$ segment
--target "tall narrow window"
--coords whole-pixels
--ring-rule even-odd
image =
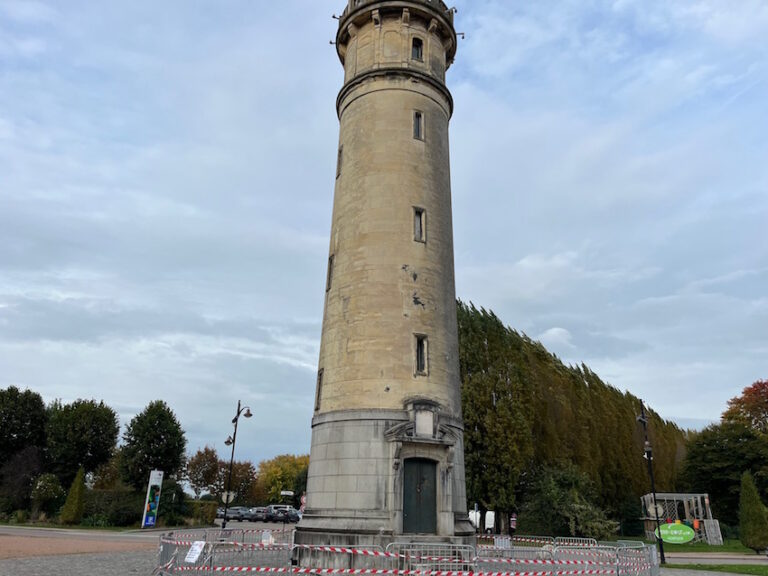
[[[415,335],[415,371],[416,375],[426,375],[428,370],[428,348],[427,337],[423,335]]]
[[[320,369],[318,372],[317,379],[316,399],[315,404],[315,411],[318,411],[320,408],[321,396],[322,390],[322,386],[324,370]]]
[[[423,40],[419,38],[413,38],[412,45],[412,59],[420,61],[423,61]]]
[[[335,257],[335,255],[331,255],[328,260],[327,279],[326,288],[326,292],[330,291],[332,283],[333,277],[333,272]]]
[[[424,134],[423,126],[424,122],[423,117],[423,113],[419,111],[415,111],[413,119],[413,135],[414,139],[424,140],[423,132]]]
[[[414,207],[414,240],[418,242],[426,242],[426,211],[422,208]]]
[[[337,170],[336,175],[337,179],[340,176],[342,168],[343,156],[343,146],[340,146],[338,150],[337,163]]]

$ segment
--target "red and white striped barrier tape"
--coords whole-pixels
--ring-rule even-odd
[[[258,572],[304,574],[339,575],[404,576],[593,576],[614,574],[614,570],[576,570],[568,571],[484,572],[462,571],[426,570],[380,569],[338,569],[300,568],[256,567],[218,566],[216,567],[176,567],[175,572],[193,571],[198,572]]]

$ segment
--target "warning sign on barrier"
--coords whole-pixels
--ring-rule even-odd
[[[205,541],[196,541],[192,543],[192,544],[185,558],[185,563],[196,563],[205,546]]]

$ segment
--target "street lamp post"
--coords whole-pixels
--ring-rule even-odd
[[[232,420],[234,427],[233,435],[227,438],[224,445],[231,446],[231,456],[229,466],[227,488],[227,494],[225,494],[225,502],[224,515],[222,523],[222,529],[226,529],[227,521],[227,514],[229,502],[232,493],[231,488],[233,465],[235,449],[238,421],[240,416],[242,415],[246,418],[250,418],[252,414],[248,406],[241,407],[241,403],[239,399],[238,402],[236,415]]]
[[[646,458],[653,499],[653,504],[657,530],[656,531],[656,537],[659,548],[661,565],[666,564],[663,542],[661,536],[659,512],[656,496],[655,481],[654,477],[652,448],[648,435],[648,421],[646,415],[644,403],[641,406],[641,415],[636,418],[643,426],[645,435],[644,450],[644,458]]]

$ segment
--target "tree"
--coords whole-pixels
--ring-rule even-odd
[[[4,462],[0,462],[0,512],[9,512],[20,509],[28,509],[30,502],[30,498],[34,480],[43,472],[43,462],[41,449],[36,446],[30,446],[17,452]]]
[[[525,502],[520,514],[520,528],[528,533],[540,533],[558,536],[568,536],[589,537],[597,539],[608,539],[615,535],[618,529],[618,523],[608,520],[603,510],[595,503],[596,495],[588,476],[572,465],[546,466],[535,472],[531,482],[526,488]]]
[[[758,553],[768,547],[768,519],[765,508],[761,500],[753,479],[749,472],[745,472],[742,477],[739,504],[740,532],[740,540],[745,546],[754,550]]]
[[[217,479],[219,471],[219,459],[216,450],[208,446],[197,451],[192,457],[188,459],[186,466],[186,477],[197,499],[204,492],[214,492],[216,488]]]
[[[768,380],[758,380],[750,386],[745,388],[740,396],[732,399],[728,402],[728,408],[724,413],[722,417],[724,421],[740,422],[745,424],[763,434],[768,434]]]
[[[92,488],[95,490],[111,490],[124,488],[121,477],[120,466],[122,455],[122,450],[117,448],[110,459],[95,470],[92,475]]]
[[[83,468],[80,468],[77,473],[72,483],[65,503],[61,511],[60,521],[64,524],[72,525],[78,524],[82,521],[84,509],[85,487],[85,472]]]
[[[588,477],[594,489],[594,505],[617,519],[632,520],[639,496],[649,491],[645,461],[642,457],[644,436],[636,421],[641,403],[639,399],[604,382],[585,365],[567,366],[541,344],[505,326],[493,312],[458,302],[459,355],[462,387],[467,494],[470,506],[477,502],[482,510],[496,509],[505,529],[508,508],[519,508],[525,504],[525,489],[537,469],[559,466],[561,461],[571,462]],[[662,491],[674,489],[686,450],[686,434],[676,426],[649,411],[649,433],[653,448],[657,488]]]
[[[229,490],[235,493],[234,499],[231,504],[236,505],[250,504],[249,500],[253,492],[253,486],[256,481],[256,470],[252,463],[248,461],[233,461],[232,466],[231,488],[229,485],[229,461],[220,460],[218,464],[218,474],[215,486],[215,492],[218,497],[225,491]]]
[[[306,473],[309,463],[309,456],[281,455],[269,460],[260,462],[258,469],[258,483],[260,487],[255,489],[261,491],[265,494],[270,502],[281,502],[281,491],[294,490],[293,506],[297,506],[301,495],[297,490],[301,489],[302,478],[306,483]]]
[[[725,422],[709,426],[699,433],[690,441],[682,475],[686,488],[693,492],[708,493],[714,514],[721,522],[732,526],[738,524],[737,509],[738,511],[741,477],[744,472],[750,472],[755,480],[759,490],[764,493],[768,486],[768,438],[743,424],[738,422]]]
[[[83,467],[86,473],[94,472],[99,466],[108,462],[115,448],[119,430],[118,419],[114,410],[102,402],[97,403],[93,400],[78,400],[65,406],[59,401],[54,402],[48,409],[48,420],[46,428],[47,438],[47,448],[50,470],[58,475],[64,485],[68,485],[74,478],[79,468]]]
[[[184,469],[186,441],[182,428],[171,409],[162,400],[152,402],[139,414],[130,421],[123,436],[124,443],[121,460],[121,473],[126,482],[139,491],[145,488],[151,471],[155,469],[164,471],[166,479],[174,477]]]
[[[15,454],[24,448],[35,447],[42,449],[45,445],[45,438],[46,410],[41,396],[29,390],[22,392],[16,387],[12,386],[0,391],[0,463],[6,463]]]

